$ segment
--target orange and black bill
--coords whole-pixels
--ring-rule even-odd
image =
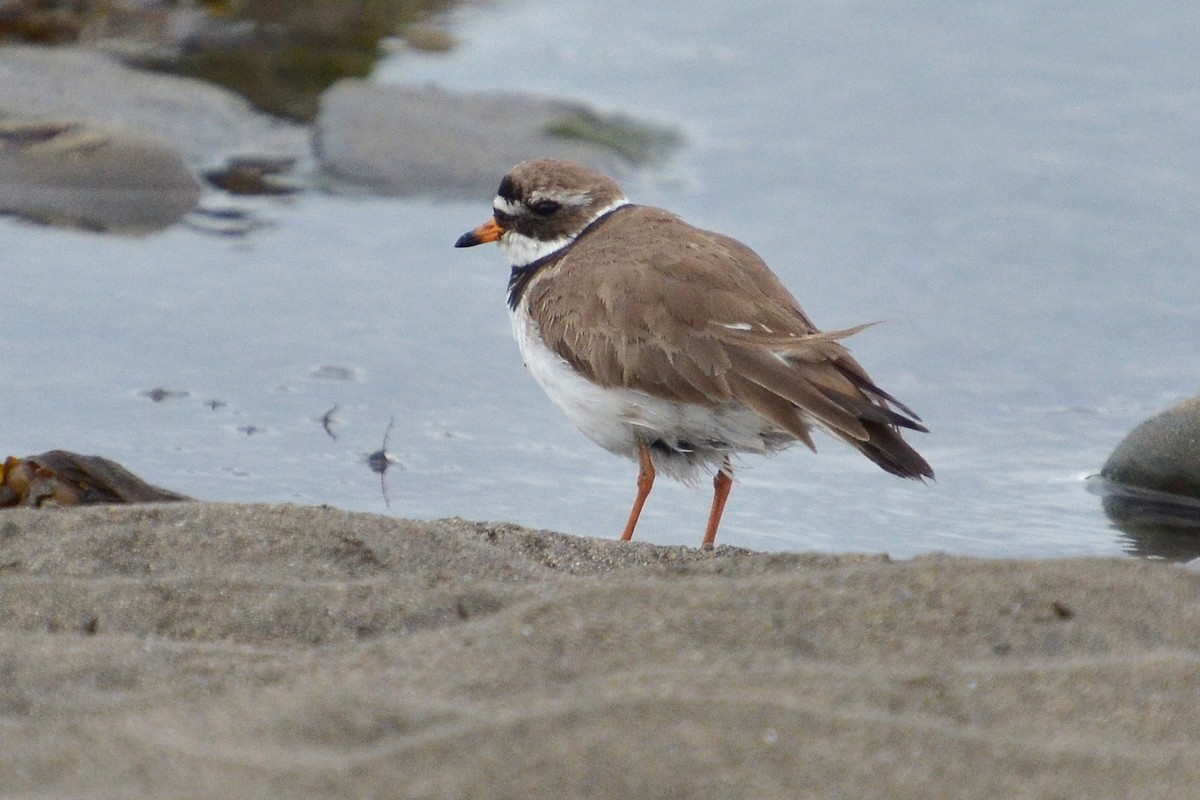
[[[505,231],[493,217],[484,224],[469,232],[462,235],[455,243],[456,248],[470,247],[499,240]]]

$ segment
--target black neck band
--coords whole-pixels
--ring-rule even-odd
[[[511,310],[516,309],[527,286],[538,270],[547,265],[556,261],[562,257],[581,239],[614,213],[631,205],[627,203],[610,210],[601,215],[588,224],[573,240],[563,247],[525,265],[512,267],[508,287],[508,304]]]

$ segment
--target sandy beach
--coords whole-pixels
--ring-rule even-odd
[[[4,797],[409,798],[1187,797],[1200,781],[1195,753],[1200,742],[1200,576],[1179,566],[1135,560],[987,560],[934,555],[896,563],[883,556],[759,554],[721,546],[714,552],[592,539],[463,520],[416,522],[321,508],[185,503],[3,513],[0,524],[0,779]]]

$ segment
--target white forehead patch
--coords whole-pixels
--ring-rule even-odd
[[[521,205],[517,203],[513,203],[497,194],[493,202],[493,208],[498,211],[502,212],[511,216],[516,214],[521,210]]]

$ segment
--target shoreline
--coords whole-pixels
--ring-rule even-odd
[[[936,554],[895,562],[883,555],[756,553],[722,545],[714,551],[593,539],[459,519],[419,522],[325,508],[186,502],[34,511],[17,509],[0,513],[0,748],[0,782],[13,798],[65,793],[76,797],[149,796],[669,797],[689,795],[795,797],[797,791],[862,797],[1185,796],[1200,777],[1193,755],[1200,732],[1200,711],[1191,700],[1200,671],[1200,575],[1176,565],[1133,559],[994,560]]]

